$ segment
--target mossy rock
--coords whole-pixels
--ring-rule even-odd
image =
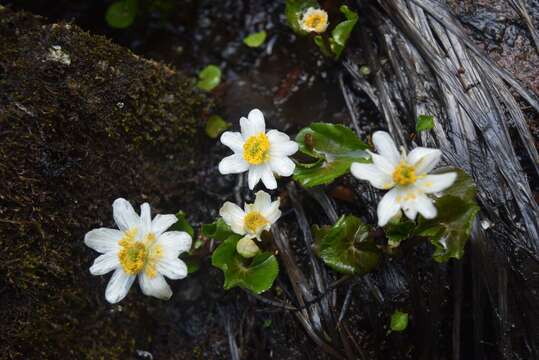
[[[2,345],[2,358],[79,358],[98,359],[133,358],[136,343],[148,343],[149,332],[136,330],[150,327],[145,319],[152,306],[163,302],[142,297],[135,289],[121,305],[111,306],[103,300],[107,277],[92,277],[87,270],[97,254],[85,247],[82,240],[85,232],[96,227],[113,225],[111,205],[115,197],[125,197],[137,204],[147,200],[159,210],[180,199],[187,202],[193,199],[192,191],[185,181],[196,167],[204,163],[202,148],[208,147],[201,120],[207,110],[206,99],[193,88],[194,81],[161,64],[143,59],[99,36],[93,36],[70,24],[48,24],[46,20],[27,13],[17,13],[0,6],[0,249],[0,334]]]

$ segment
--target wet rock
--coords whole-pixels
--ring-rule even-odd
[[[183,208],[196,213],[193,189],[185,180],[191,178],[195,167],[203,166],[202,149],[207,145],[200,119],[206,107],[206,100],[192,88],[192,80],[161,64],[143,59],[99,36],[93,36],[70,24],[51,25],[41,18],[0,7],[0,180],[0,294],[0,336],[2,340],[2,358],[89,358],[124,359],[133,357],[136,349],[147,349],[147,340],[156,325],[148,314],[163,312],[166,302],[144,299],[135,285],[123,304],[111,306],[105,302],[104,294],[107,277],[91,277],[88,270],[96,254],[82,244],[84,233],[95,227],[113,227],[111,205],[116,197],[125,197],[137,204],[147,200],[160,212],[174,213],[183,205],[169,199],[181,199],[192,206]]]

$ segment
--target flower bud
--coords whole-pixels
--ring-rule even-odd
[[[255,256],[260,250],[256,243],[255,242],[252,238],[246,236],[239,240],[236,246],[236,249],[239,254],[245,258],[250,258]]]

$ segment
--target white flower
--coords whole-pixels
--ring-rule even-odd
[[[299,22],[301,29],[307,32],[312,32],[321,33],[325,32],[328,26],[328,16],[327,12],[321,9],[310,7],[303,13]]]
[[[373,136],[373,142],[379,154],[371,153],[373,164],[352,163],[351,171],[354,176],[360,179],[369,181],[371,185],[379,189],[391,189],[382,199],[378,205],[377,212],[379,226],[383,226],[402,209],[409,219],[415,220],[418,212],[426,219],[431,219],[437,217],[437,211],[431,198],[426,195],[443,191],[452,185],[458,176],[455,172],[429,175],[428,173],[436,166],[442,155],[441,150],[421,147],[414,148],[407,156],[404,148],[400,154],[390,134],[382,131],[376,131]]]
[[[164,232],[177,221],[176,215],[157,215],[151,220],[150,207],[148,203],[142,204],[140,217],[134,210],[130,203],[121,197],[113,202],[113,217],[119,229],[102,228],[94,229],[86,234],[84,241],[87,246],[102,254],[96,258],[89,271],[94,275],[102,275],[115,270],[106,288],[105,296],[108,302],[117,303],[125,297],[137,276],[142,291],[145,295],[152,296],[162,299],[170,299],[172,292],[163,275],[171,279],[181,279],[187,276],[187,268],[184,262],[178,258],[179,254],[190,249],[192,240],[190,235],[181,231],[174,231]]]
[[[280,200],[278,199],[272,202],[269,194],[263,191],[257,191],[254,204],[246,204],[243,210],[237,205],[227,201],[221,208],[219,212],[225,223],[229,225],[232,231],[237,234],[242,235],[246,238],[261,240],[260,236],[263,231],[271,229],[271,225],[277,221],[281,215],[281,211],[279,210]]]
[[[224,158],[219,164],[219,170],[221,174],[233,174],[248,171],[248,186],[252,190],[261,179],[267,189],[277,189],[277,184],[274,173],[280,176],[289,176],[293,174],[296,165],[289,157],[298,151],[298,144],[290,139],[287,135],[276,130],[271,130],[266,133],[264,116],[260,110],[254,109],[248,114],[248,118],[242,117],[240,120],[241,132],[224,132],[220,139],[222,143],[234,151],[234,154]]]

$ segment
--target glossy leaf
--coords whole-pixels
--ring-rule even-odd
[[[415,223],[402,218],[397,221],[393,222],[389,222],[384,228],[385,235],[388,239],[388,245],[391,247],[398,247],[401,241],[405,240],[413,235],[413,233],[416,227]]]
[[[318,235],[323,236],[319,243],[319,254],[323,261],[330,267],[336,271],[347,274],[363,274],[372,271],[377,265],[379,261],[379,255],[375,244],[369,232],[371,228],[355,216],[350,215],[341,217],[338,221],[328,232],[324,234],[325,230]]]
[[[197,87],[203,90],[208,91],[212,90],[220,84],[221,78],[221,71],[219,67],[215,65],[209,65],[200,71],[198,75],[199,79],[197,83]]]
[[[409,315],[407,313],[397,310],[392,314],[390,324],[390,330],[392,331],[399,332],[403,331],[407,328],[409,319]]]
[[[235,235],[230,228],[224,221],[222,218],[220,218],[214,222],[210,224],[203,224],[201,228],[201,234],[206,237],[215,239],[216,240],[223,241],[229,238],[230,236]]]
[[[312,187],[318,185],[331,183],[334,179],[345,174],[349,171],[352,162],[368,162],[369,156],[365,150],[369,147],[359,139],[351,129],[339,124],[319,123],[313,123],[308,127],[301,130],[296,137],[301,152],[316,160],[309,164],[297,164],[294,174],[294,179],[300,183],[305,187]]]
[[[480,209],[474,199],[476,191],[475,186],[470,176],[460,169],[449,169],[457,172],[458,177],[454,185],[445,191],[443,196],[436,200],[436,207],[438,211],[438,216],[434,219],[430,220],[420,219],[417,231],[418,235],[425,236],[429,238],[431,242],[435,247],[435,251],[432,257],[438,262],[445,262],[452,258],[461,259],[464,253],[464,248],[470,236],[473,223],[476,216]]]
[[[293,29],[293,31],[299,35],[306,35],[309,33],[302,29],[300,25],[300,21],[303,14],[307,9],[311,7],[315,8],[319,8],[320,6],[318,2],[314,0],[286,0],[285,12],[289,26]]]
[[[341,22],[332,30],[330,39],[329,39],[331,50],[334,55],[335,59],[339,58],[342,52],[345,47],[350,35],[358,20],[358,16],[357,13],[349,9],[345,4],[340,7],[340,11],[346,16],[346,20]]]
[[[214,252],[212,256],[212,265],[222,270],[224,274],[224,289],[229,289],[237,286],[247,289],[255,293],[259,294],[270,289],[278,274],[279,268],[277,260],[273,254],[269,253],[261,253],[257,255],[252,259],[246,259],[240,256],[236,251],[236,246],[241,236],[237,235],[232,235],[221,244]]]
[[[178,220],[176,223],[171,226],[170,230],[177,231],[183,231],[189,234],[193,239],[194,241],[194,230],[187,220],[186,215],[183,211],[179,211],[176,215],[176,216]]]
[[[416,132],[426,131],[430,130],[434,128],[434,117],[429,115],[419,115],[416,124]]]
[[[246,46],[254,48],[259,47],[265,42],[267,35],[266,31],[261,31],[249,35],[243,39],[243,42]]]
[[[219,137],[220,134],[230,127],[231,127],[231,124],[227,122],[221,117],[217,115],[213,115],[208,118],[205,129],[206,134],[211,138],[215,139],[215,138]]]
[[[108,25],[114,28],[126,28],[130,26],[134,21],[138,9],[138,5],[137,0],[120,0],[111,4],[107,9],[105,16],[105,20],[107,21]]]

